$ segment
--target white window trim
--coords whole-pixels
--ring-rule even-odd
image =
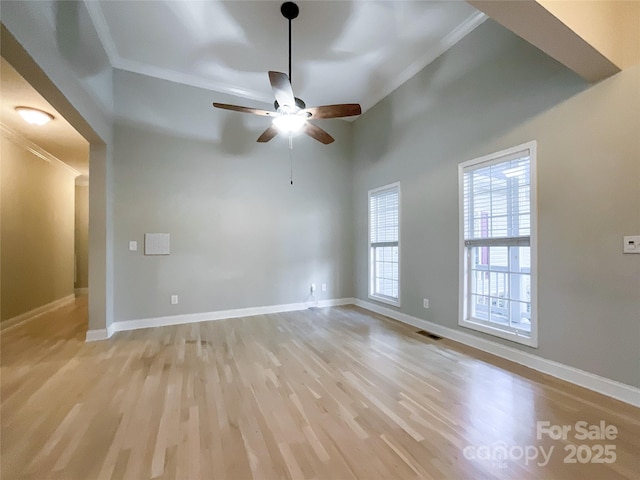
[[[401,194],[400,181],[369,190],[367,200],[367,217],[368,227],[367,231],[368,269],[368,298],[376,301],[397,307],[401,307],[401,217]],[[373,293],[372,268],[372,264],[373,260],[372,256],[371,239],[371,196],[381,191],[390,189],[397,188],[398,194],[398,296],[397,300],[384,296],[377,295]]]
[[[535,348],[538,348],[538,289],[537,279],[538,273],[537,250],[537,141],[531,141],[520,145],[461,163],[458,167],[459,213],[459,325],[471,329]],[[530,197],[531,206],[530,231],[531,277],[531,331],[529,336],[476,322],[468,318],[467,310],[468,306],[467,298],[468,282],[468,275],[466,269],[467,262],[465,261],[466,249],[464,235],[464,169],[480,163],[488,162],[499,163],[501,158],[517,153],[523,150],[530,150],[530,176],[531,180]]]

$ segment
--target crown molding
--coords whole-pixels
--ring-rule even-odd
[[[120,59],[114,67],[121,70],[164,80],[176,83],[204,89],[247,99],[268,104],[272,103],[272,97],[264,93],[249,89],[237,87],[223,82],[215,81],[198,76],[175,71],[130,60]]]
[[[61,167],[71,173],[76,177],[81,176],[81,172],[70,166],[57,157],[3,123],[0,123],[0,131],[4,137],[42,160]]]
[[[119,54],[99,2],[88,0],[84,0],[91,20],[113,68],[155,78],[235,96],[268,104],[272,104],[272,97],[262,92],[235,86],[227,83],[204,78],[197,75],[193,75],[122,58]],[[383,86],[371,95],[369,99],[361,102],[363,113],[372,107],[415,75],[430,63],[449,49],[490,17],[479,11],[470,16],[442,39],[437,46],[427,51],[404,70],[393,77],[390,83]],[[354,121],[355,117],[345,120]]]
[[[120,59],[116,46],[105,18],[99,3],[98,1],[84,0],[84,3],[97,34],[111,64],[113,68],[119,63]]]
[[[375,105],[423,69],[441,55],[451,48],[489,18],[487,15],[481,12],[476,12],[470,16],[442,39],[438,45],[428,50],[405,69],[392,78],[392,82],[382,87],[372,94],[370,100],[363,103],[362,107],[363,113]]]
[[[175,71],[147,64],[122,58],[119,54],[99,2],[84,0],[88,13],[109,60],[113,68],[138,74],[182,84],[214,91],[265,103],[271,103],[273,99],[264,93],[249,89],[242,88],[222,82],[209,80],[199,76]]]

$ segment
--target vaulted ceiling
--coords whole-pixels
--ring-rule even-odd
[[[266,71],[272,70],[288,72],[288,21],[280,12],[282,0],[242,1],[184,1],[166,0],[138,1],[84,0],[85,5],[112,67],[236,96],[240,104],[263,107],[274,102]],[[488,18],[464,1],[317,1],[297,1],[301,13],[292,23],[292,81],[295,93],[309,105],[344,103],[361,103],[364,112],[406,81]],[[3,58],[2,65],[2,123],[88,176],[88,144]],[[74,25],[77,9],[71,2],[55,5],[49,21],[55,23],[63,38],[73,38],[73,28],[86,30],[87,25]],[[19,105],[35,106],[53,114],[57,120],[44,128],[29,126],[20,120],[13,108]]]
[[[266,73],[270,70],[288,72],[288,21],[280,12],[281,1],[187,1],[119,2],[100,0],[85,3],[113,67],[244,97],[247,101],[274,102]],[[358,102],[366,110],[407,80],[487,18],[483,14],[463,1],[299,1],[299,17],[292,22],[292,80],[295,93],[309,105]]]
[[[589,7],[555,11],[547,1],[477,0],[460,1],[322,0],[299,0],[300,15],[293,22],[292,81],[295,94],[309,105],[359,102],[366,111],[444,52],[490,16],[590,81],[599,81],[640,58],[637,23],[640,13],[640,5],[635,2],[594,2]],[[112,67],[236,96],[238,104],[268,108],[273,101],[267,70],[288,72],[288,22],[280,12],[281,0],[242,1],[238,0],[179,1],[171,0],[134,1],[83,0],[89,16],[78,25],[77,2],[51,2],[49,22],[60,40],[74,41],[73,30],[96,31]],[[30,130],[17,122],[13,107],[31,103],[46,107],[46,103],[3,59],[2,68],[2,121],[85,173],[89,167],[79,159],[86,154],[87,144],[64,119],[48,130]],[[56,114],[50,106],[44,109]],[[65,154],[63,144],[70,146]]]

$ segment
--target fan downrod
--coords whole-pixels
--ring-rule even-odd
[[[303,110],[307,107],[306,106],[305,102],[301,99],[297,97],[294,97],[295,103],[295,105],[298,109]],[[277,112],[280,107],[280,105],[277,100],[275,101],[274,102],[274,107]]]
[[[284,17],[289,20],[292,20],[298,17],[299,11],[299,7],[293,2],[286,2],[281,5],[281,12]]]

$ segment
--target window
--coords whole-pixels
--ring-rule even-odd
[[[400,307],[399,284],[399,229],[400,207],[400,186],[398,182],[390,185],[369,191],[369,297],[379,301]]]
[[[460,290],[460,325],[531,346],[537,347],[535,235],[535,166],[536,142],[532,142],[464,163],[459,166],[460,195],[461,199],[460,224],[461,281]]]

